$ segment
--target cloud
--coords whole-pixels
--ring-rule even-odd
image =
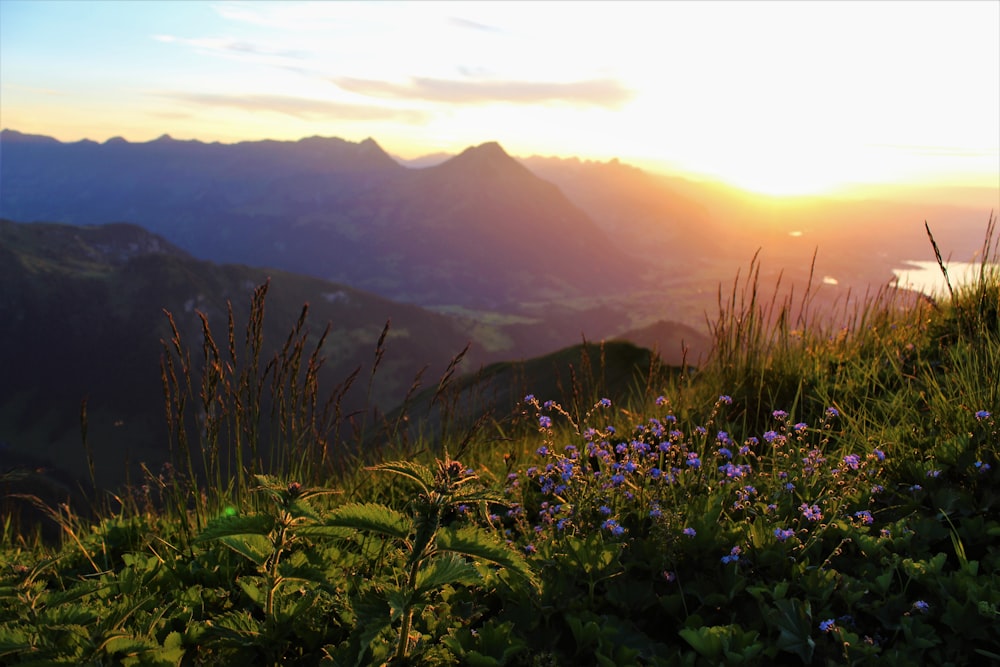
[[[305,120],[367,121],[392,119],[410,123],[419,123],[426,120],[426,115],[422,112],[410,109],[399,109],[381,106],[351,104],[319,99],[277,95],[257,94],[234,94],[173,92],[160,94],[160,96],[187,103],[210,107],[223,107],[236,108],[252,112],[264,111],[281,113]]]
[[[478,31],[496,33],[503,32],[500,28],[482,23],[457,17],[450,17],[448,20],[449,23],[458,27],[475,30]]]
[[[385,81],[340,77],[332,80],[337,86],[346,91],[376,97],[415,99],[460,104],[488,104],[492,103],[537,104],[559,102],[582,106],[596,106],[610,108],[618,108],[633,97],[633,93],[614,79],[597,79],[572,82],[547,82],[491,80],[485,81],[470,81],[414,77],[406,85]]]
[[[877,144],[867,144],[872,147],[920,155],[954,157],[969,157],[996,156],[998,152],[996,148],[931,145],[897,144]]]
[[[275,48],[255,43],[227,38],[187,38],[161,34],[152,36],[155,40],[166,43],[174,43],[189,46],[206,53],[241,57],[250,56],[257,58],[275,58],[282,59],[305,60],[314,55],[307,51],[291,49]]]

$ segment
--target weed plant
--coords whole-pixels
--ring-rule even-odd
[[[380,423],[376,414],[344,415],[337,409],[343,386],[322,397],[316,382],[323,341],[308,334],[305,310],[279,354],[264,361],[259,335],[266,285],[255,294],[254,315],[242,336],[231,319],[222,351],[205,324],[200,364],[176,334],[166,343],[163,374],[174,467],[101,506],[97,520],[85,520],[65,505],[48,510],[64,539],[56,546],[20,535],[5,521],[0,580],[0,661],[10,664],[264,665],[939,665],[1000,664],[1000,513],[997,490],[1000,441],[1000,277],[991,215],[978,280],[937,301],[884,290],[844,306],[837,318],[820,319],[809,310],[810,294],[761,300],[756,260],[744,281],[737,280],[712,327],[716,352],[701,368],[654,371],[631,396],[604,398],[593,385],[573,387],[560,396],[525,396],[506,419],[452,419],[454,363],[438,386],[439,432],[413,440],[402,411]],[[580,377],[601,376],[583,362]]]

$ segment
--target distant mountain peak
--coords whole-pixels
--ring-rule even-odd
[[[492,141],[467,148],[458,155],[440,164],[439,169],[453,171],[460,171],[474,176],[501,175],[534,176],[529,170],[506,152],[498,142]]]
[[[474,156],[478,159],[496,159],[511,158],[508,154],[497,141],[489,141],[478,145],[469,147],[462,152],[458,157],[464,156]]]
[[[54,138],[42,135],[27,134],[11,129],[0,130],[0,141],[25,143],[48,144],[58,144],[60,142]]]

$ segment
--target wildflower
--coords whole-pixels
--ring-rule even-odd
[[[781,410],[775,410],[772,414],[773,418],[777,420],[785,420],[788,416],[788,412]]]
[[[915,484],[910,487],[910,491],[915,493],[923,490],[921,485]]]
[[[872,454],[880,461],[884,461],[886,457],[886,456],[883,451],[879,449],[875,449]]]
[[[731,405],[732,403],[732,399],[730,396],[726,395],[721,395],[720,397],[719,395],[718,403],[722,404]]]
[[[608,398],[601,398],[599,402],[599,406],[602,407],[606,408],[611,406],[611,400]]]
[[[983,473],[988,472],[991,468],[990,464],[986,463],[982,461],[976,461],[974,465],[976,469]]]
[[[926,476],[929,478],[936,478],[940,475],[941,471],[936,469],[932,469],[932,470],[927,471]]]
[[[540,456],[546,456],[550,453],[549,452],[548,448],[545,446],[541,446],[536,450],[536,454]]]
[[[689,537],[693,537],[696,536],[696,532],[695,528],[687,527],[682,530],[683,534]]]
[[[607,519],[602,525],[603,528],[610,531],[614,536],[620,536],[624,534],[625,530],[616,520],[612,519]]]
[[[701,462],[696,452],[689,452],[687,458],[686,464],[690,467],[695,468],[700,468]]]
[[[985,410],[980,410],[975,413],[976,420],[982,421],[987,419],[991,417],[991,413]]]
[[[880,537],[885,538],[887,539],[891,537],[891,533],[890,529],[886,528],[884,528],[880,530]]]
[[[662,471],[656,467],[654,467],[649,470],[649,476],[655,480],[661,478],[663,475]]]
[[[552,400],[548,400],[543,403],[543,408],[548,410],[549,409],[550,409],[556,405],[554,401]]]
[[[673,572],[667,571],[663,571],[662,574],[663,578],[668,582],[672,582],[676,580],[676,576]]]
[[[913,603],[912,607],[915,611],[923,613],[929,609],[930,605],[926,602],[922,600],[918,600]]]
[[[858,470],[860,465],[860,457],[854,454],[850,454],[845,456],[843,460],[843,464],[848,468],[852,470]]]
[[[776,440],[777,440],[781,437],[776,431],[770,430],[763,434],[763,438],[765,442],[769,443],[769,444]]]
[[[871,487],[870,492],[871,490],[871,494],[876,495],[883,492],[884,491],[884,487],[880,484],[876,484]]]
[[[605,516],[609,516],[612,512],[612,511],[609,506],[603,505],[598,508],[598,512],[603,515]]]
[[[524,397],[524,402],[527,403],[531,403],[535,402],[536,398],[534,394],[529,394]]]
[[[727,447],[721,447],[717,452],[717,454],[727,459],[732,459],[732,453]]]
[[[805,503],[803,503],[799,508],[805,518],[811,521],[820,521],[823,517],[820,508],[814,504],[810,506]]]
[[[655,400],[655,404],[658,406],[661,406],[665,404],[667,400],[665,396],[661,395],[662,396],[658,396]]]
[[[539,417],[539,423],[540,427],[546,429],[551,428],[552,424],[552,421],[550,417],[544,415]]]
[[[699,435],[704,435],[708,432],[706,428],[702,426],[699,426],[695,428],[695,432]]]
[[[796,433],[800,433],[806,430],[808,427],[807,423],[803,422],[800,422],[795,424],[792,428]]]
[[[532,544],[529,544],[524,547],[524,550],[527,555],[535,554],[537,551],[536,547]]]
[[[826,410],[826,415],[830,417],[839,417],[840,413],[839,412],[836,408],[832,407],[828,407]]]
[[[820,632],[828,633],[835,629],[835,622],[833,618],[822,621],[819,625]]]
[[[873,517],[870,511],[864,510],[862,511],[855,512],[854,517],[859,519],[865,525],[872,525],[874,521]]]
[[[651,508],[648,515],[652,518],[660,518],[662,515],[662,511],[657,503],[653,502]]]
[[[741,552],[740,546],[735,546],[731,550],[730,554],[725,556],[720,559],[723,564],[735,563],[739,561],[739,555]]]
[[[790,529],[775,528],[774,533],[775,537],[781,542],[783,542],[794,535],[794,531]]]

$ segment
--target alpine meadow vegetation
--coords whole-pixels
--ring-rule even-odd
[[[245,329],[230,318],[224,341],[205,322],[200,346],[190,346],[176,330],[164,343],[162,373],[172,463],[121,490],[96,497],[86,513],[67,504],[43,509],[61,537],[50,541],[9,515],[4,518],[0,567],[0,663],[23,665],[602,665],[935,665],[1000,664],[1000,283],[995,219],[990,215],[977,279],[936,300],[887,287],[825,314],[809,311],[810,294],[763,299],[756,260],[729,293],[719,290],[719,314],[711,323],[714,353],[697,368],[655,368],[625,396],[606,396],[597,370],[584,363],[563,396],[535,396],[529,386],[507,415],[457,420],[457,356],[432,395],[440,415],[435,432],[423,431],[402,412],[343,414],[339,399],[353,382],[374,382],[388,327],[376,344],[372,377],[349,376],[342,386],[321,391],[317,379],[325,335],[309,332],[306,308],[278,355],[263,359],[261,334],[267,285],[258,288]]]

